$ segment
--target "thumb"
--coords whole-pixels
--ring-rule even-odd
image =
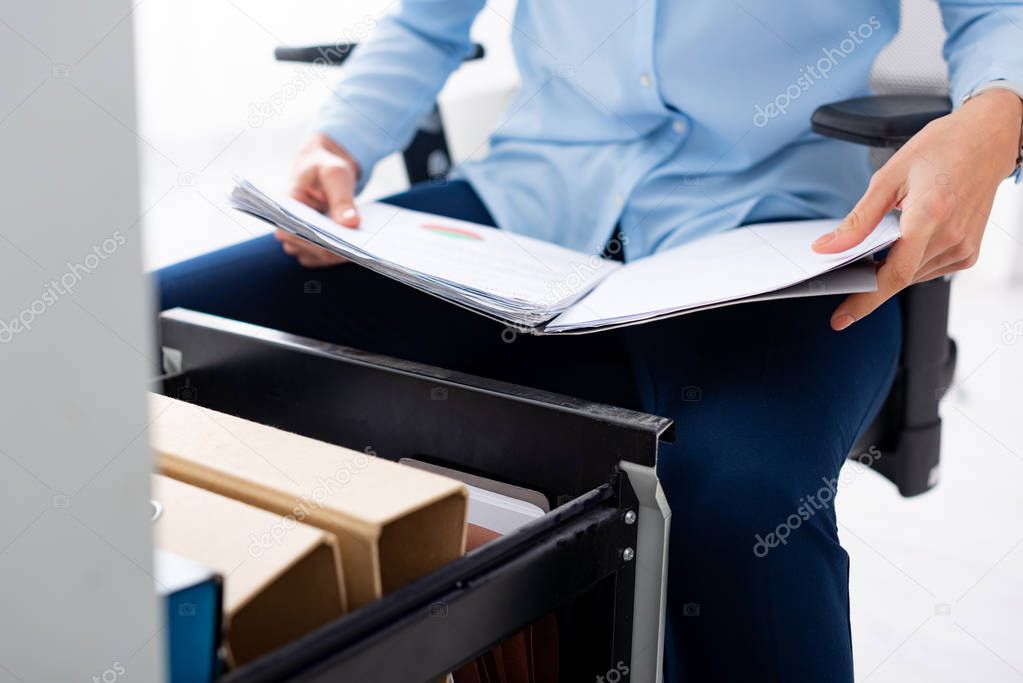
[[[355,180],[353,171],[349,166],[341,164],[324,164],[318,168],[320,185],[327,200],[327,215],[336,222],[346,227],[355,228],[359,226],[359,217],[354,205],[354,192]]]
[[[875,174],[864,194],[852,210],[833,231],[820,236],[811,246],[814,251],[820,253],[836,253],[844,251],[863,241],[877,226],[888,212],[894,208],[898,200],[899,184],[888,177]]]

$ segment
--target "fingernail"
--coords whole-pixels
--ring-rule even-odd
[[[834,316],[831,320],[831,326],[836,331],[840,331],[845,329],[855,322],[855,318],[851,315],[847,314],[841,314]]]
[[[341,213],[341,220],[347,220],[355,217],[358,214],[354,208],[348,208]]]
[[[826,245],[834,240],[837,236],[837,231],[832,231],[821,236],[816,240],[814,242],[812,246],[815,247],[820,247]]]

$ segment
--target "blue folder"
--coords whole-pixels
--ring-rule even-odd
[[[220,643],[222,604],[222,577],[202,565],[182,556],[158,549],[155,553],[155,573],[157,592],[164,598],[167,642],[168,679],[170,683],[212,683],[219,675],[218,650]]]

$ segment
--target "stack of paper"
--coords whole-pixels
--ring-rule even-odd
[[[862,243],[840,254],[817,254],[809,247],[815,238],[837,226],[838,220],[815,220],[751,225],[711,235],[625,265],[510,232],[379,203],[360,204],[361,223],[358,229],[347,228],[293,199],[268,194],[246,180],[238,179],[229,199],[232,205],[388,277],[528,332],[542,334],[591,332],[725,305],[767,299],[875,290],[876,270],[868,257],[892,244],[899,236],[897,220],[888,216]]]
[[[285,196],[271,197],[241,178],[229,197],[232,205],[384,275],[437,296],[516,325],[531,327],[553,318],[579,300],[605,276],[620,267],[619,263],[585,255],[550,243],[485,226],[409,210],[382,203],[360,205],[361,224],[358,230],[343,227],[307,206]]]
[[[501,535],[505,535],[544,515],[544,511],[539,507],[528,502],[467,484],[469,495],[468,522]]]

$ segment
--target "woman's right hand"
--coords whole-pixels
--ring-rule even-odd
[[[304,145],[295,162],[291,196],[326,215],[339,224],[349,228],[358,228],[360,218],[354,205],[355,186],[360,170],[356,161],[343,149],[323,134],[317,134]],[[327,267],[346,262],[343,258],[279,228],[275,235],[286,253],[295,257],[301,265],[311,268]]]

